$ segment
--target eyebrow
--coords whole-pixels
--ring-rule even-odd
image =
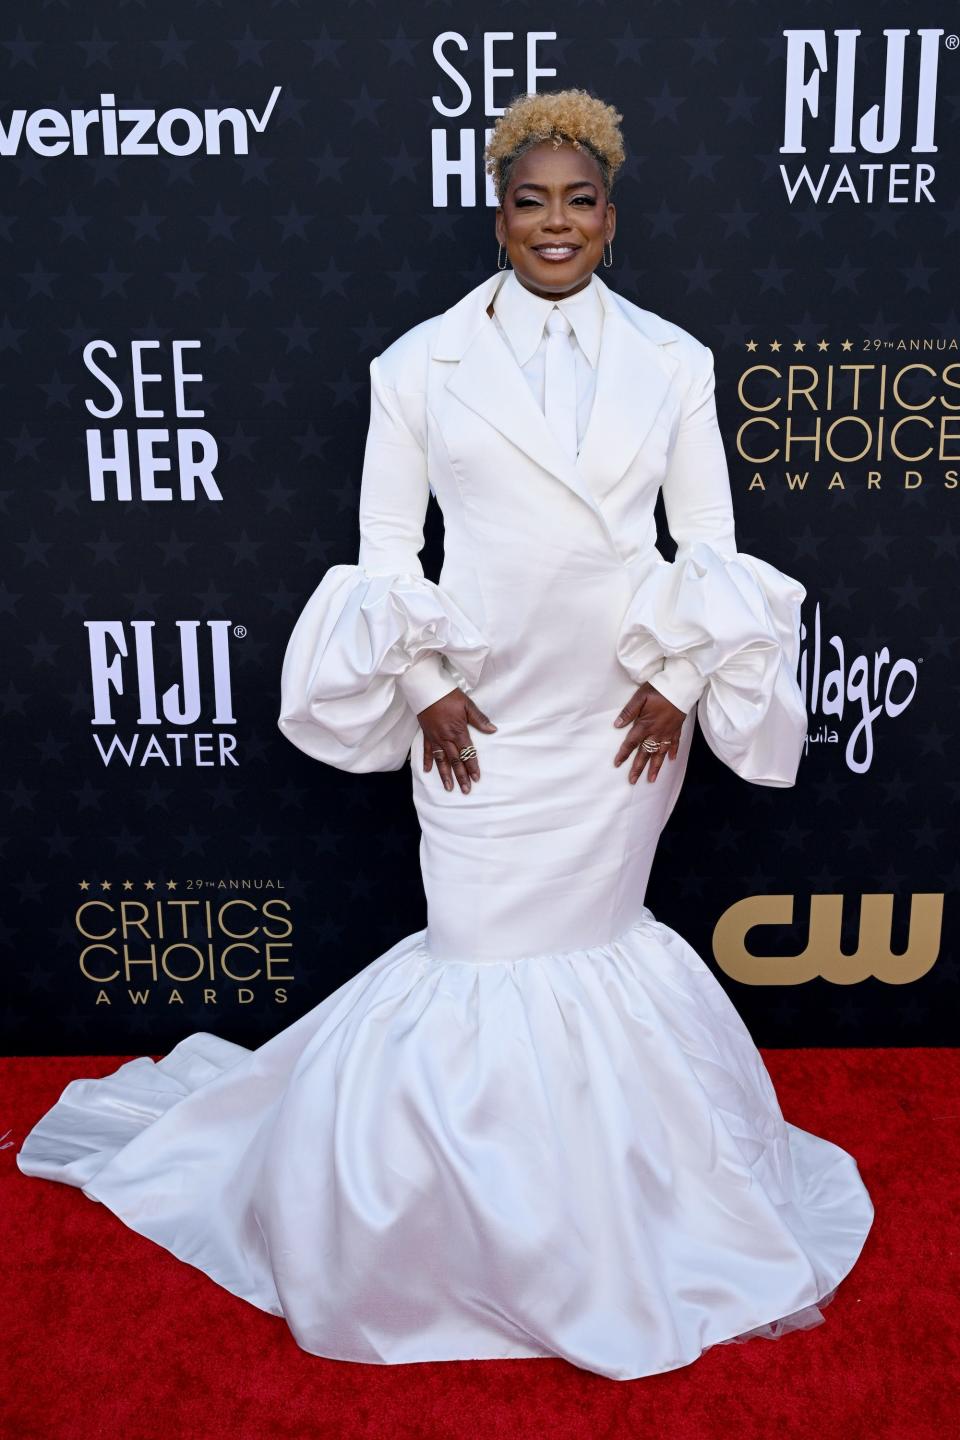
[[[579,188],[583,186],[588,186],[597,190],[595,183],[586,179],[568,183],[564,188],[568,190],[574,188]],[[532,182],[522,182],[515,187],[517,190],[525,188],[531,188],[537,190],[546,190],[550,187]]]

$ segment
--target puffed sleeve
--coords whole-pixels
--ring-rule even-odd
[[[800,605],[807,592],[802,584],[761,558],[737,550],[731,491],[723,442],[716,415],[714,362],[710,348],[699,344],[679,423],[675,448],[662,487],[667,523],[678,550],[672,563],[657,553],[634,593],[618,634],[617,657],[638,684],[644,678],[684,712],[696,706],[699,726],[711,750],[741,778],[760,785],[783,787],[794,785],[806,737],[808,715],[796,676],[799,651]],[[650,672],[663,655],[663,669]]]
[[[364,455],[359,511],[360,541],[358,563],[332,565],[310,597],[289,638],[282,665],[279,729],[292,743],[312,757],[344,770],[355,772],[397,770],[404,764],[417,729],[417,713],[457,686],[469,691],[476,684],[489,647],[483,635],[450,597],[424,575],[420,561],[429,491],[425,445],[424,396],[399,391],[387,382],[378,356],[370,363],[371,413]]]

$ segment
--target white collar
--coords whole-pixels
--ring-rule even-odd
[[[555,304],[563,311],[571,325],[578,343],[592,366],[596,368],[599,357],[603,319],[603,307],[594,273],[587,285],[575,294],[556,301],[537,295],[521,284],[514,271],[510,268],[493,301],[494,313],[505,331],[520,365],[525,365],[536,350],[542,338],[547,316]]]

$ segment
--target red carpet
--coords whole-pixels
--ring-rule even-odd
[[[763,1051],[786,1117],[853,1152],[878,1212],[861,1258],[814,1331],[714,1348],[687,1368],[621,1383],[585,1373],[557,1359],[445,1363],[388,1367],[326,1361],[300,1351],[281,1320],[258,1311],[140,1236],[74,1189],[21,1176],[13,1159],[24,1134],[72,1077],[106,1074],[128,1057],[1,1060],[0,1134],[10,1126],[0,1157],[4,1306],[0,1433],[22,1440],[51,1436],[58,1440],[161,1440],[284,1440],[288,1437],[388,1440],[537,1436],[537,1440],[729,1439],[836,1440],[938,1440],[956,1426],[958,1270],[956,1228],[960,1050],[912,1049]]]

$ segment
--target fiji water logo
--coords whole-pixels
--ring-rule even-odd
[[[858,47],[860,29],[785,29],[786,43],[784,130],[781,155],[806,155],[810,146],[816,156],[855,157],[850,160],[819,159],[799,167],[781,164],[780,171],[788,201],[812,199],[814,203],[936,203],[934,163],[911,158],[937,154],[935,131],[939,61],[942,48],[951,52],[960,47],[960,38],[936,28],[888,28],[883,31],[885,45]],[[882,94],[882,102],[864,106],[861,95]]]
[[[815,606],[812,630],[800,622],[801,649],[798,677],[811,725],[806,742],[806,753],[819,744],[843,744],[846,763],[855,774],[868,772],[875,754],[874,729],[878,721],[898,718],[912,702],[917,691],[918,669],[915,661],[905,658],[892,659],[887,646],[871,654],[849,654],[840,635],[823,638],[820,602]]]
[[[233,703],[230,656],[231,639],[244,639],[247,627],[224,620],[176,620],[176,639],[164,632],[162,652],[155,638],[155,622],[151,619],[87,621],[92,702],[91,726],[103,728],[92,736],[103,766],[141,768],[152,764],[167,768],[239,766],[240,760]]]

